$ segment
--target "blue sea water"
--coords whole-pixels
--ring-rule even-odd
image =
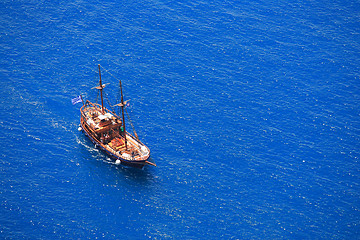
[[[0,186],[0,239],[360,239],[360,2],[353,0],[246,1],[192,0],[175,1],[165,0],[114,1],[11,1],[5,0],[0,3],[0,129],[1,133]],[[151,149],[152,159],[158,166],[141,170],[115,165],[78,130],[80,104],[73,106],[70,101],[80,93],[94,101],[96,94],[91,88],[98,84],[97,63],[123,81],[126,100],[131,98],[130,115],[141,140]],[[103,81],[111,83],[106,89],[108,98],[116,98],[117,82],[104,70]]]

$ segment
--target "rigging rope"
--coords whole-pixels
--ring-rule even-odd
[[[110,103],[110,102],[106,93],[104,91],[104,94],[108,103],[108,104],[110,107],[113,113],[115,113],[113,109],[111,104]]]
[[[100,67],[109,74],[118,81],[120,82],[122,80],[120,80],[112,74],[109,72],[111,71],[109,71],[102,66]],[[120,100],[119,99],[121,94],[120,93],[120,87],[118,91],[118,97],[117,95],[118,100],[117,98],[117,104]],[[120,114],[120,108],[122,107],[119,107],[118,110],[118,114]],[[114,112],[114,111],[112,108],[113,112]]]
[[[129,121],[135,136],[138,141],[139,139],[139,138],[135,129],[129,115],[127,110],[126,109],[125,107],[125,111],[127,115],[127,117]]]
[[[108,73],[114,78],[119,81],[121,81],[113,75],[107,70],[102,66],[100,67],[103,69]]]

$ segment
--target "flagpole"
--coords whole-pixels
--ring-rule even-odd
[[[82,100],[83,105],[85,105],[81,94],[80,93],[81,102]]]

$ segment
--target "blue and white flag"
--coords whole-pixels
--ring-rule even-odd
[[[73,105],[77,104],[78,103],[82,102],[82,100],[81,96],[77,96],[79,97],[74,98],[71,100]]]

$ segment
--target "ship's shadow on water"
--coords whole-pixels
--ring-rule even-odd
[[[122,165],[115,165],[117,170],[119,174],[121,174],[127,179],[133,181],[131,182],[137,183],[141,185],[148,185],[153,183],[154,181],[154,177],[152,169],[148,169],[152,167],[150,166],[146,166],[142,169],[139,169]]]

